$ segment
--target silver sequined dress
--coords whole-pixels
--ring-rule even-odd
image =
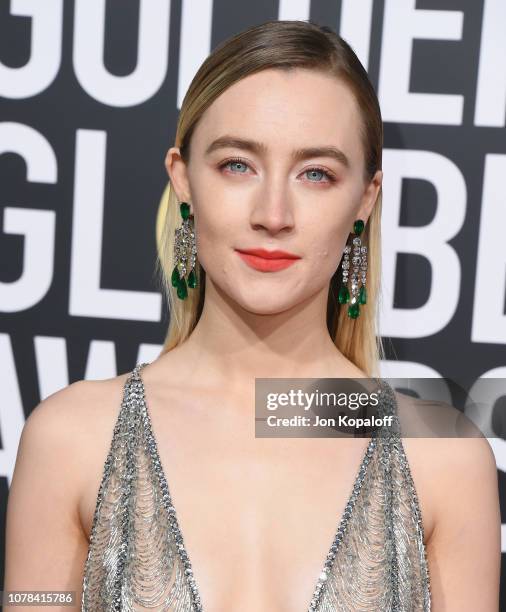
[[[141,370],[145,363],[136,365],[125,383],[122,405],[117,419],[98,494],[82,585],[81,611],[96,612],[152,610],[170,612],[205,612],[205,603],[201,599],[161,463],[145,399]],[[395,398],[391,387],[381,379],[377,379],[386,391],[380,413],[393,415],[395,426],[386,434],[380,429],[373,433],[363,458],[345,509],[316,583],[311,600],[305,604],[308,612],[406,612],[431,611],[430,582],[419,502],[401,438]]]

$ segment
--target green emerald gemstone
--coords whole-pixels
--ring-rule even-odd
[[[348,316],[353,319],[355,319],[359,316],[360,312],[360,308],[358,302],[354,302],[356,303],[350,305],[348,308]]]
[[[360,220],[355,221],[354,226],[354,233],[358,235],[360,235],[362,232],[364,228],[364,224],[363,220],[358,219]]]
[[[184,276],[180,281],[177,287],[177,294],[180,299],[185,299],[188,295],[186,282]]]
[[[348,302],[350,297],[349,292],[347,286],[343,284],[340,289],[339,292],[338,296],[338,300],[340,304],[344,304]]]
[[[180,206],[180,210],[182,218],[185,220],[190,216],[190,208],[187,202],[181,202]]]
[[[179,273],[178,266],[176,265],[173,270],[171,277],[171,283],[173,287],[177,287],[180,281],[180,277]]]
[[[362,285],[359,294],[359,303],[362,304],[366,304],[367,302],[367,294],[366,289],[364,285]]]
[[[192,269],[188,277],[188,287],[192,288],[193,290],[197,285],[197,279],[194,268]]]

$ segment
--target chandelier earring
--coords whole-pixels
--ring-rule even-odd
[[[338,299],[340,304],[344,304],[349,303],[348,310],[348,316],[353,319],[359,318],[360,313],[360,305],[366,304],[367,300],[366,284],[367,268],[367,246],[361,244],[360,234],[364,231],[364,224],[363,220],[359,219],[354,222],[354,232],[355,236],[352,241],[352,245],[346,245],[344,251],[344,256],[342,264],[342,284],[339,292]],[[351,277],[351,296],[348,287],[348,279],[350,268],[350,253],[352,254],[351,263],[352,270]]]
[[[197,285],[197,277],[195,269],[196,255],[195,229],[193,216],[190,212],[190,208],[189,204],[185,202],[180,202],[180,212],[183,220],[181,227],[175,229],[174,242],[174,260],[175,264],[171,278],[171,285],[177,289],[177,296],[183,300],[187,298],[188,294],[187,287],[194,289]]]

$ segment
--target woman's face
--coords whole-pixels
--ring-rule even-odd
[[[364,163],[359,134],[360,119],[353,95],[343,83],[326,75],[304,69],[296,69],[290,73],[270,69],[246,77],[229,88],[205,111],[192,136],[189,166],[182,162],[177,148],[170,148],[165,161],[178,200],[190,203],[195,222],[197,258],[206,272],[206,281],[247,311],[262,314],[272,314],[284,311],[323,291],[326,300],[330,280],[340,262],[345,244],[356,219],[367,221],[380,187],[381,172],[368,184],[364,183]],[[257,249],[286,251],[299,257],[286,267],[279,261],[268,267],[263,259],[242,257],[238,250]],[[335,155],[328,152],[304,149],[334,148]]]

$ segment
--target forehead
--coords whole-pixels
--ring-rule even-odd
[[[303,146],[332,145],[340,147],[352,161],[359,163],[361,156],[361,145],[359,137],[360,118],[354,96],[345,83],[334,77],[305,69],[296,69],[290,72],[273,69],[269,69],[248,76],[234,84],[221,94],[206,111],[196,127],[194,135],[195,146],[202,151],[208,142],[226,132],[230,132],[266,143],[270,150],[278,152],[285,148],[290,149]]]

